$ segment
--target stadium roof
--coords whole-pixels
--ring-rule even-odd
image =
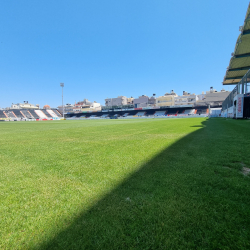
[[[250,68],[250,2],[249,4],[243,26],[240,26],[240,29],[241,33],[238,38],[236,44],[234,52],[230,60],[229,66],[227,69],[226,74],[223,81],[223,85],[226,85],[237,84],[247,72]]]

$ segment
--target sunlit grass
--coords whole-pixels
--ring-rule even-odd
[[[250,191],[249,178],[242,174],[240,162],[250,165],[248,157],[250,140],[247,121],[233,121],[213,119],[198,119],[104,120],[0,123],[0,172],[0,211],[1,249],[53,248],[64,249],[90,248],[97,249],[126,249],[130,248],[147,249],[171,247],[176,249],[199,248],[203,249],[224,246],[227,242],[231,247],[234,240],[243,249],[249,245],[246,239],[250,231],[245,225],[249,220]],[[232,226],[233,222],[238,231],[241,224],[243,228],[237,237]],[[226,240],[226,233],[231,236]],[[218,220],[218,226],[213,222]],[[215,235],[220,235],[220,239]]]

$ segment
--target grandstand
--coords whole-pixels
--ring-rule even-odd
[[[55,110],[51,110],[47,109],[46,112],[47,112],[52,116],[50,117],[56,118],[61,117],[63,116],[59,113],[61,112],[57,112],[56,114]]]
[[[189,110],[185,110],[180,114],[178,115],[192,115],[196,114],[196,110],[194,109],[187,109]]]
[[[44,111],[43,109],[44,116],[45,114],[47,118],[52,118],[53,117],[46,109]]]
[[[56,114],[57,117],[62,117],[62,115],[58,110],[54,109],[51,110]]]
[[[250,38],[250,4],[249,4],[245,18],[243,26],[240,27],[241,34],[239,36],[236,42],[235,48],[231,58],[223,81],[223,85],[236,84],[235,88],[233,90],[224,101],[222,105],[222,111],[221,115],[224,117],[239,118],[250,118],[250,104],[249,100],[250,90],[250,48],[249,44]]]
[[[22,119],[26,117],[20,112],[22,111],[19,110],[15,110],[15,112],[13,111],[15,114],[17,118],[21,118]]]
[[[25,118],[29,119],[33,119],[34,118],[28,110],[22,109],[23,110],[19,110],[21,111],[19,112],[23,114]],[[15,109],[14,113],[16,111]]]
[[[167,111],[157,111],[153,114],[156,116],[165,116],[166,112]]]
[[[7,118],[7,117],[4,111],[0,110],[0,118],[4,118],[3,119]]]
[[[0,110],[0,119],[3,120],[22,120],[31,119],[44,120],[59,119],[59,114],[61,118],[62,116],[58,111],[58,116],[55,111],[46,109],[39,110],[23,109],[14,109],[10,110]]]
[[[13,111],[7,110],[9,111],[5,111],[5,114],[9,117],[7,118],[12,118],[13,119],[17,118]]]
[[[171,110],[170,110],[165,114],[168,116],[177,116],[178,112],[178,111],[175,112]]]
[[[35,110],[35,112],[39,117],[41,119],[47,119],[47,117],[42,110]]]
[[[208,114],[208,109],[196,109],[194,112],[194,113],[199,115],[204,114]]]
[[[148,118],[152,117],[159,118],[182,117],[189,116],[208,116],[208,107],[206,106],[202,107],[201,105],[198,110],[198,111],[192,108],[183,107],[163,108],[154,109],[150,108],[151,109],[144,109],[138,112],[138,109],[120,110],[113,110],[102,112],[103,111],[96,112],[80,113],[70,113],[65,116],[66,118],[75,119],[79,119],[79,118],[83,119],[87,118],[94,119],[121,118]],[[34,120],[50,120],[59,119],[63,116],[57,110],[53,109],[54,110],[44,109],[37,110],[23,109],[15,109],[11,110],[0,111],[0,119],[3,120]]]
[[[33,110],[29,110],[28,112],[32,115],[34,119],[39,119],[39,117],[37,113]]]
[[[199,106],[199,111],[200,112],[196,113],[197,110],[191,107],[180,107],[151,109],[143,109],[143,111],[138,111],[138,109],[120,110],[113,110],[102,112],[101,111],[92,113],[93,112],[85,113],[84,114],[85,118],[110,118],[116,116],[116,118],[147,118],[154,117],[158,118],[183,117],[187,116],[191,117],[196,116],[198,117],[203,116],[208,116],[208,107],[206,106]],[[84,115],[81,113],[72,113],[66,115],[66,118],[71,118],[76,119],[81,117]]]
[[[145,112],[139,112],[135,115],[140,116],[144,116],[145,114]]]

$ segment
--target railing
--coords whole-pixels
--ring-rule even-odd
[[[248,71],[243,77],[241,80],[232,91],[224,101],[222,104],[222,111],[223,111],[233,106],[233,101],[235,96],[239,94],[245,94],[250,92],[250,70],[248,70]]]

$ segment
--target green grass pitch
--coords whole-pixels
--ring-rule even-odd
[[[191,119],[144,119],[29,122],[0,122],[0,249],[149,249],[250,249],[250,178],[246,173],[250,165],[250,121],[244,120],[239,121],[222,119],[189,118]]]

